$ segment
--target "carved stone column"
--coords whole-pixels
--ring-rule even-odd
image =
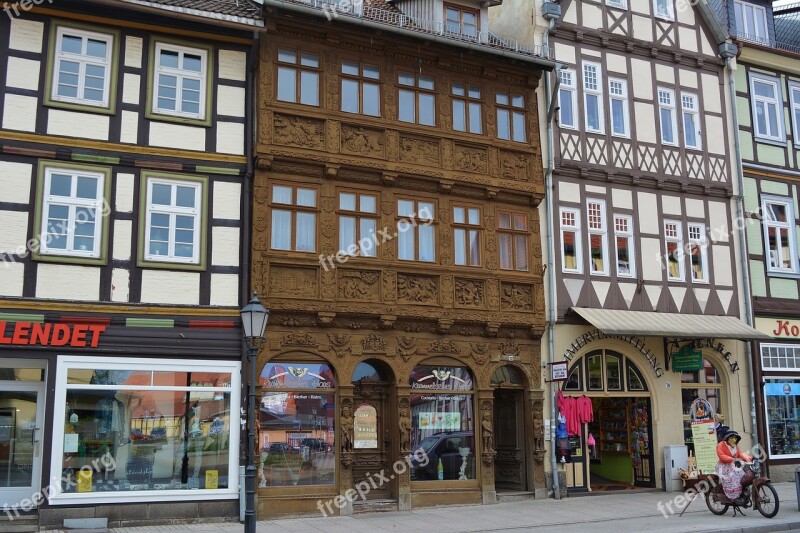
[[[409,387],[398,387],[397,396],[399,419],[398,417],[399,454],[398,461],[404,461],[408,466],[408,462],[406,459],[412,452],[410,439],[411,435],[411,414],[409,392]],[[397,476],[398,504],[398,510],[403,511],[411,510],[412,506],[411,502],[410,473],[410,466]]]
[[[493,391],[480,391],[478,396],[479,398],[480,412],[477,426],[479,438],[479,444],[481,451],[482,472],[481,479],[481,487],[483,504],[491,504],[497,502],[497,495],[495,485],[495,471],[494,466],[496,453],[494,440]]]
[[[543,391],[530,391],[530,406],[532,419],[533,435],[533,444],[532,448],[535,498],[538,499],[547,497],[547,492],[544,463],[546,455],[546,451],[544,438],[543,395]]]
[[[337,433],[338,439],[337,446],[339,450],[340,469],[339,480],[339,494],[345,498],[345,504],[340,510],[340,515],[348,516],[353,514],[352,501],[347,500],[346,495],[346,491],[353,487],[353,474],[352,470],[353,456],[353,443],[354,436],[353,432],[354,410],[352,393],[353,394],[352,386],[345,386],[340,388],[340,413]]]

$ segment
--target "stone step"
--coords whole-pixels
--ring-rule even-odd
[[[354,502],[353,505],[353,513],[358,514],[382,512],[390,512],[399,510],[397,500],[391,499],[375,499],[373,500],[369,500]]]
[[[517,491],[504,491],[500,492],[497,492],[497,503],[505,503],[522,501],[531,500],[535,500],[535,495],[533,492]]]

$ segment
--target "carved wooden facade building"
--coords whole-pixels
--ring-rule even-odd
[[[373,483],[367,497],[401,509],[441,503],[495,501],[499,487],[540,492],[544,488],[540,340],[544,325],[541,253],[537,207],[544,195],[538,116],[536,91],[542,69],[553,65],[535,51],[516,49],[486,31],[486,7],[477,2],[433,3],[428,18],[406,16],[424,3],[411,1],[396,5],[364,3],[357,11],[335,15],[331,25],[317,26],[331,6],[267,2],[268,39],[262,41],[253,215],[252,283],[271,311],[267,345],[259,355],[261,477],[259,516],[315,511],[317,502],[344,495],[383,469],[422,447],[430,454],[428,467],[414,460],[389,481]],[[352,497],[322,510],[325,514],[353,512]]]

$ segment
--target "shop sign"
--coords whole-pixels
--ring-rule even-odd
[[[738,372],[739,368],[738,362],[734,361],[731,352],[726,350],[725,346],[720,342],[718,342],[713,339],[698,339],[693,341],[689,344],[692,348],[699,349],[706,347],[718,352],[728,363],[732,373]]]
[[[574,340],[565,353],[563,358],[570,362],[580,349],[596,340],[607,339],[616,339],[630,344],[640,352],[645,358],[653,369],[657,377],[663,376],[664,372],[663,368],[659,364],[655,354],[646,346],[643,340],[637,337],[628,335],[608,335],[599,330],[593,330],[582,335]]]
[[[699,371],[703,368],[702,351],[692,349],[691,344],[683,347],[677,352],[671,354],[672,370],[676,372],[690,372]]]
[[[796,320],[773,319],[761,318],[756,318],[756,328],[760,331],[769,335],[775,338],[800,339],[800,321]]]
[[[16,322],[10,333],[6,335],[7,321],[0,321],[0,345],[33,345],[57,347],[67,346],[77,348],[98,348],[100,336],[106,329],[107,325],[74,324],[76,325],[26,322]]]
[[[717,441],[715,426],[714,421],[705,419],[692,422],[691,427],[694,450],[697,463],[697,468],[702,472],[713,472],[719,460],[716,453]]]

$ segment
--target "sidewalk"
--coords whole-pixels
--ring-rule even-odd
[[[662,508],[676,497],[678,493],[653,492],[624,494],[618,493],[567,498],[557,502],[553,499],[523,501],[486,506],[478,505],[429,508],[410,511],[357,515],[353,517],[317,517],[260,521],[257,525],[258,533],[315,533],[434,532],[439,533],[494,532],[520,533],[532,531],[557,530],[561,532],[613,531],[615,533],[653,531],[679,533],[701,531],[739,532],[744,531],[800,531],[800,516],[793,482],[774,485],[780,497],[780,511],[774,519],[766,519],[753,509],[745,510],[746,517],[734,516],[731,510],[724,516],[716,516],[709,512],[704,500],[697,498],[681,518],[676,513],[665,518],[657,506],[662,502]],[[117,529],[119,533],[170,531],[201,533],[241,533],[243,526],[237,523],[223,523]]]

